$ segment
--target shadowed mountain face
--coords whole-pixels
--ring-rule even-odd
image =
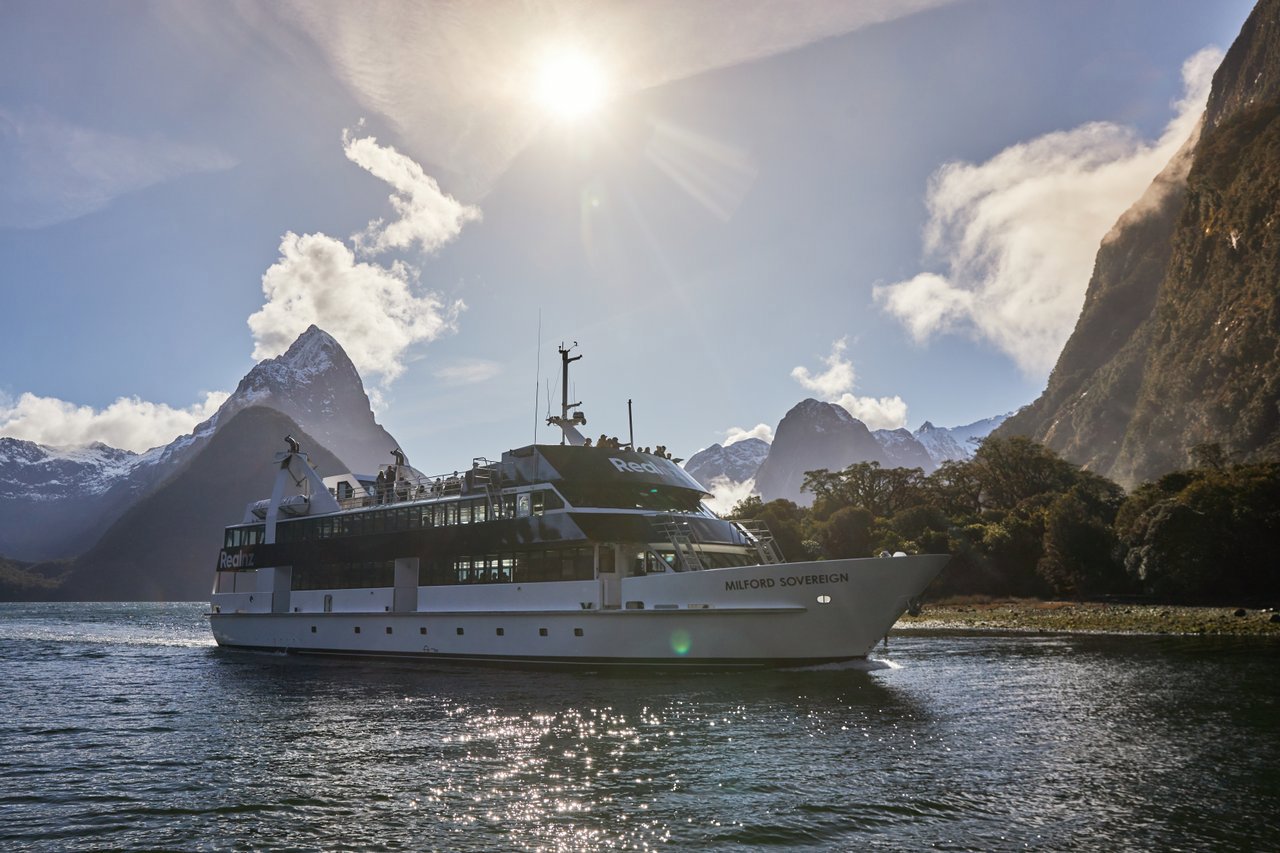
[[[801,491],[805,471],[821,469],[840,470],[855,462],[870,461],[887,464],[886,454],[868,428],[841,406],[812,399],[806,399],[791,409],[778,425],[769,453],[756,475],[756,488],[765,501],[782,498],[806,505],[812,502],[812,495]]]
[[[1078,463],[1130,486],[1191,464],[1192,447],[1215,442],[1234,460],[1272,459],[1280,455],[1280,0],[1261,0],[1217,72],[1200,132],[1161,174],[1145,198],[1117,224],[1100,249],[1082,313],[1041,397],[1001,426],[1000,434],[1028,435]]]
[[[145,497],[130,507],[106,532],[92,549],[76,559],[55,597],[65,600],[173,601],[206,599],[212,586],[215,562],[226,525],[240,521],[249,502],[270,496],[276,472],[271,458],[285,447],[283,436],[294,434],[323,475],[344,469],[337,459],[284,414],[267,407],[249,407],[229,418],[177,471]]]

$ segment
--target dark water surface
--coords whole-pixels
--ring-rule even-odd
[[[220,651],[211,644],[202,604],[0,604],[0,850],[154,849],[758,849],[1279,849],[1280,833],[1280,645],[1204,638],[985,636],[933,633],[895,636],[879,667],[846,667],[746,674],[632,674],[522,672],[322,661]]]

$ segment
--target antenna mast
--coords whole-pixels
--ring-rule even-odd
[[[585,425],[586,421],[585,415],[581,412],[576,412],[570,418],[570,410],[579,407],[581,402],[569,402],[569,363],[581,359],[581,355],[570,357],[569,352],[578,346],[576,340],[571,347],[566,348],[562,342],[558,349],[562,362],[562,409],[560,417],[549,417],[547,421],[549,425],[560,426],[562,431],[561,446],[567,443],[578,444],[584,443],[582,438],[575,428],[576,425]]]

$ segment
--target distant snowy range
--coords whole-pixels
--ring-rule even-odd
[[[714,495],[713,507],[724,512],[740,499],[756,494],[765,500],[786,499],[807,506],[813,497],[802,491],[805,472],[820,469],[837,471],[857,462],[874,462],[884,467],[920,468],[929,474],[945,461],[971,459],[980,441],[997,428],[1009,415],[999,415],[957,427],[938,427],[927,421],[913,433],[905,429],[872,430],[838,404],[805,399],[790,410],[778,424],[772,444],[754,436],[724,444],[715,444],[694,454],[684,464],[685,469]]]

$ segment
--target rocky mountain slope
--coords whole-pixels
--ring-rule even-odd
[[[225,419],[250,406],[268,406],[287,415],[344,463],[343,468],[359,473],[372,473],[391,461],[390,452],[397,445],[394,439],[375,419],[360,376],[344,350],[332,336],[312,324],[281,356],[260,362],[240,382],[235,392],[219,410],[213,420]]]
[[[873,461],[886,465],[887,456],[869,429],[841,406],[809,398],[801,402],[791,409],[779,423],[769,454],[757,472],[755,488],[766,501],[782,498],[806,505],[812,502],[812,496],[801,491],[805,471],[822,468],[837,470],[859,461]]]
[[[30,561],[60,559],[78,554],[90,545],[112,519],[155,479],[159,451],[139,454],[98,443],[80,448],[53,448],[14,438],[0,438],[0,554]]]
[[[971,458],[976,450],[979,442],[1002,424],[1010,416],[1006,414],[980,420],[972,423],[950,428],[938,427],[927,421],[916,430],[913,436],[924,448],[935,468],[943,462],[950,460],[962,460]]]
[[[927,474],[937,467],[927,448],[910,432],[904,428],[893,430],[882,429],[872,431],[872,435],[880,446],[885,458],[885,467],[922,468]]]
[[[715,444],[696,453],[684,463],[685,470],[704,486],[710,488],[714,480],[724,479],[738,484],[754,478],[760,466],[769,453],[770,447],[768,443],[758,438],[747,438],[726,446]]]
[[[289,417],[269,407],[248,407],[229,417],[169,478],[123,513],[91,549],[74,560],[57,591],[41,597],[68,600],[112,600],[131,601],[196,600],[208,598],[224,526],[241,520],[247,503],[270,495],[275,475],[272,456],[285,448],[284,436],[294,434],[322,472],[339,470],[339,461]]]
[[[1191,464],[1195,446],[1216,443],[1230,460],[1260,460],[1280,457],[1280,0],[1263,0],[1256,7],[1214,77],[1211,94],[1199,132],[1159,176],[1143,200],[1121,219],[1100,248],[1082,314],[1040,398],[1006,422],[1000,433],[1028,435],[1078,463],[1129,486]]]

